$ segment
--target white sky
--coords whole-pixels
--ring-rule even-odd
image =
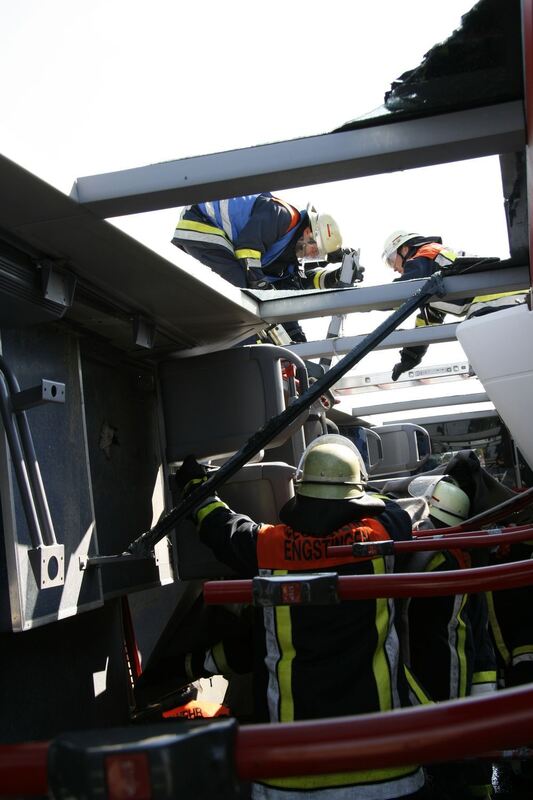
[[[190,156],[327,132],[381,105],[389,84],[403,72],[419,64],[427,50],[450,35],[474,0],[373,0],[311,0],[304,4],[272,0],[266,5],[237,1],[192,3],[155,0],[0,0],[0,67],[2,78],[2,110],[0,122],[0,152],[68,194],[76,178]],[[278,192],[303,209],[308,201],[335,216],[341,227],[345,245],[361,248],[361,261],[366,267],[365,285],[387,283],[393,276],[380,262],[383,240],[392,229],[405,227],[426,234],[440,234],[450,246],[485,255],[508,256],[498,158],[479,160]],[[115,224],[181,266],[205,270],[169,244],[179,210],[175,209],[113,220]],[[367,357],[358,372],[389,370],[397,353],[388,351]],[[446,345],[432,346],[423,365],[464,358],[462,351]],[[346,327],[347,334],[371,331],[382,315],[351,316]],[[326,322],[306,324],[309,339],[322,337]]]

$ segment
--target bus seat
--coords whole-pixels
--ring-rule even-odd
[[[219,489],[219,496],[234,510],[249,515],[254,521],[268,523],[279,523],[279,510],[294,494],[292,479],[296,471],[294,467],[280,462],[248,463]],[[176,528],[177,569],[180,580],[205,579],[213,579],[235,577],[235,573],[231,568],[217,560],[211,550],[200,542],[194,523],[189,520],[182,520]]]
[[[227,457],[237,452],[258,429],[285,409],[286,402],[280,361],[284,360],[295,363],[307,385],[307,374],[302,361],[285,348],[269,345],[241,347],[189,358],[170,359],[159,364],[159,373],[166,438],[167,460],[168,464],[178,464],[191,452],[199,459]],[[306,410],[285,429],[264,446],[267,450],[282,444],[303,425],[307,415]]]
[[[378,435],[381,441],[381,459],[369,469],[369,474],[372,479],[393,476],[408,475],[419,467],[431,453],[431,444],[428,432],[421,426],[410,423],[398,423],[372,427],[368,429]]]

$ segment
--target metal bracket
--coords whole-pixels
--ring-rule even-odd
[[[156,326],[152,321],[137,314],[133,319],[133,329],[134,341],[137,346],[148,349],[152,349],[154,345],[156,334]]]
[[[155,555],[144,555],[122,554],[116,555],[90,556],[86,554],[79,556],[79,566],[81,571],[96,567],[109,566],[141,561],[155,561]]]
[[[41,384],[18,392],[11,397],[11,404],[14,412],[18,412],[32,408],[50,402],[65,403],[65,384],[59,382],[42,379]]]
[[[253,578],[252,586],[253,605],[266,607],[282,605],[325,605],[336,604],[340,602],[337,590],[338,578],[337,573],[312,574],[277,576],[260,576]]]
[[[46,589],[64,585],[64,545],[60,544],[54,544],[52,545],[41,545],[32,549],[28,550],[28,555],[37,584],[39,589]]]
[[[373,542],[354,542],[352,545],[352,552],[355,557],[370,557],[394,555],[395,551],[394,544],[396,543],[392,540],[383,540],[385,541]]]
[[[38,263],[42,270],[42,285],[44,297],[48,300],[58,305],[68,308],[72,305],[77,282],[77,278],[72,274],[64,270],[51,260],[43,260]]]
[[[236,742],[238,723],[233,717],[194,721],[180,720],[178,724],[161,723],[136,727],[78,731],[64,734],[51,741],[48,753],[48,783],[51,796],[58,798],[148,798],[158,799],[192,797],[231,800],[240,794],[236,770]]]

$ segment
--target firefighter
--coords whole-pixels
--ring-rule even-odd
[[[486,596],[482,593],[473,595],[463,594],[408,599],[403,606],[403,652],[409,667],[434,701],[442,701],[479,695],[496,690],[496,661],[488,626],[488,610]],[[423,498],[427,501],[429,515],[418,528],[420,536],[421,530],[456,526],[469,517],[470,498],[449,475],[422,475],[414,478],[408,486],[410,496]],[[490,798],[492,793],[491,779],[492,769],[489,762],[471,762],[464,764],[444,764],[428,768],[431,781],[457,800],[476,798]],[[406,572],[439,572],[471,567],[470,554],[459,550],[415,552],[405,565]]]
[[[482,262],[497,261],[498,259],[465,258],[443,244],[441,236],[426,237],[407,230],[396,230],[386,238],[382,255],[384,262],[400,276],[394,280],[399,281],[427,278],[439,270],[444,273],[460,263],[464,266]],[[528,292],[524,290],[450,301],[441,299],[433,301],[422,308],[416,319],[416,327],[429,325],[442,324],[447,313],[468,318],[478,316],[511,307],[525,301]],[[391,377],[394,382],[403,374],[419,365],[428,349],[427,345],[402,348],[400,352],[400,361],[394,366]]]
[[[340,280],[342,253],[342,237],[336,221],[329,214],[319,214],[310,203],[305,211],[300,211],[281,199],[266,192],[210,202],[203,202],[184,208],[175,230],[172,243],[210,268],[233,285],[242,288],[261,289],[321,289],[334,287]],[[293,341],[306,341],[303,331],[295,321],[283,325]],[[336,259],[335,263],[327,263],[332,259]]]
[[[405,650],[411,654],[408,660],[415,673],[434,700],[441,701],[496,690],[495,656],[490,642],[488,628],[488,611],[484,595],[450,595],[427,598],[414,598],[407,601],[409,643]],[[419,536],[422,528],[431,529],[456,526],[468,518],[470,507],[470,498],[449,475],[422,475],[414,478],[409,485],[408,492],[412,497],[424,497],[428,504],[429,516],[418,529]],[[471,567],[470,555],[460,550],[416,552],[409,561],[406,569],[413,572],[438,571]],[[433,640],[433,646],[427,646]]]
[[[204,713],[200,714],[203,703],[202,694],[198,695],[196,681],[218,675],[235,680],[237,676],[246,676],[252,669],[251,634],[253,623],[250,607],[224,606],[206,606],[200,593],[186,613],[180,613],[180,635],[176,636],[176,625],[172,616],[134,687],[136,713],[137,717],[161,719],[161,712],[188,704],[190,700],[198,700],[197,716],[212,716],[209,702]],[[242,721],[249,721],[252,712],[247,697],[240,697],[237,705],[233,691],[230,706],[231,713]]]
[[[395,623],[395,603],[389,599],[368,599],[329,605],[279,605],[257,609],[254,627],[254,684],[256,721],[288,722],[388,710],[410,703]],[[395,502],[367,495],[361,475],[361,457],[351,440],[333,433],[316,438],[304,451],[295,480],[296,495],[280,511],[281,524],[262,524],[232,510],[216,496],[206,499],[194,512],[200,539],[223,561],[244,577],[326,572],[366,575],[388,573],[393,570],[393,556],[374,558],[326,557],[327,546],[365,540],[408,539],[412,536],[410,518]],[[312,790],[315,800],[345,798],[376,800],[418,796],[424,784],[423,769],[415,765],[335,775],[318,775],[260,781],[253,786],[253,800],[306,798]],[[206,469],[189,455],[175,477],[186,494],[206,477]]]
[[[192,205],[184,209],[175,230],[172,243],[209,267],[235,286],[243,288],[265,289],[274,288],[330,288],[339,267],[318,269],[305,276],[299,268],[299,262],[326,260],[330,254],[340,251],[342,239],[338,225],[329,214],[320,214],[309,204],[304,212],[267,192]]]

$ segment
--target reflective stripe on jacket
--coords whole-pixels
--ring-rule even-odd
[[[405,267],[412,258],[427,258],[434,262],[437,269],[445,269],[451,267],[457,258],[457,254],[452,250],[441,244],[434,242],[423,244],[417,248],[415,255],[408,255],[404,265]]]
[[[403,652],[408,664],[429,694],[432,700],[441,701],[470,695],[474,666],[474,645],[472,629],[467,608],[468,594],[459,594],[426,598],[409,598],[403,602]],[[414,553],[405,566],[407,572],[438,572],[467,566],[462,551],[452,550],[440,552],[430,551]]]
[[[275,606],[262,609],[266,636],[266,664],[268,671],[268,706],[270,721],[281,722],[390,710],[408,704],[408,689],[399,656],[399,644],[394,622],[395,604],[389,597],[345,602],[330,606]],[[383,541],[391,538],[386,528],[376,519],[366,518],[324,536],[304,535],[283,524],[260,526],[257,537],[257,557],[260,575],[334,571],[343,574],[385,574],[393,570],[393,557],[381,558],[326,557],[328,547],[358,541]],[[279,796],[276,790],[283,790],[282,798],[305,797],[312,791],[315,798],[361,798],[390,800],[420,789],[424,781],[421,770],[415,766],[400,767],[325,775],[312,775],[262,781],[254,786],[253,797],[268,800]]]
[[[229,242],[234,243],[250,218],[255,203],[260,194],[254,194],[211,202],[199,203],[198,207],[204,216],[212,222],[215,226],[223,231]],[[242,251],[235,253],[236,258],[260,258],[262,267],[266,266],[274,261],[285,249],[294,235],[294,229],[300,221],[300,213],[294,208],[278,198],[271,198],[276,202],[284,206],[291,213],[291,220],[288,230],[280,239],[275,242],[261,255],[261,253]],[[265,192],[262,196],[271,196]]]

